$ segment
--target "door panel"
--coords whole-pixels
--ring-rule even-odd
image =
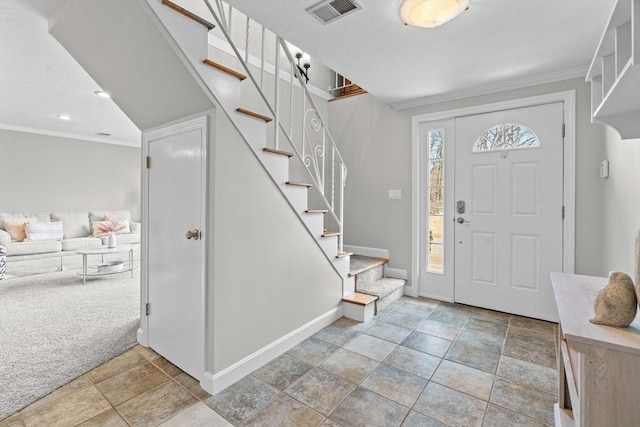
[[[561,131],[563,112],[562,102],[464,117],[455,119],[456,150],[455,159],[455,200],[464,200],[468,210],[455,221],[455,301],[463,303],[546,320],[558,320],[549,277],[550,271],[562,271],[562,217],[563,143]],[[510,138],[518,147],[500,144]],[[528,129],[520,135],[513,131]],[[485,141],[478,138],[485,134]]]
[[[158,353],[197,379],[201,379],[204,371],[203,335],[203,262],[204,240],[186,237],[187,230],[202,230],[203,149],[206,136],[203,128],[187,129],[179,129],[155,138],[151,136],[148,143],[148,153],[151,159],[151,166],[148,172],[148,297],[151,311],[148,317],[148,331],[149,345]]]

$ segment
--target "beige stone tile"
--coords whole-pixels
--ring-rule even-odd
[[[204,403],[229,420],[236,425],[249,417],[263,407],[279,393],[275,389],[250,375],[248,375],[216,394],[207,399]]]
[[[316,366],[340,348],[328,342],[313,338],[309,338],[289,350],[286,354],[310,364]]]
[[[96,384],[96,387],[112,405],[116,406],[132,398],[165,382],[170,380],[170,377],[149,362],[146,361],[142,364],[108,378]]]
[[[184,372],[182,370],[174,365],[151,348],[140,346],[142,345],[138,345],[133,349],[137,352],[143,357],[155,365],[172,378]]]
[[[423,352],[402,346],[398,346],[383,362],[384,363],[422,377],[428,379],[432,376],[441,361],[441,359]]]
[[[177,376],[174,379],[184,387],[199,400],[203,400],[208,398],[212,395],[202,389],[199,382],[196,379],[185,373],[182,373]]]
[[[347,381],[318,368],[314,368],[286,389],[285,393],[302,403],[323,414],[328,415],[353,389],[355,385]]]
[[[24,427],[24,424],[20,413],[16,413],[0,421],[0,427]]]
[[[399,426],[409,411],[409,409],[384,397],[362,387],[357,387],[353,392],[349,394],[337,408],[330,414],[329,418],[345,426],[384,426],[386,427]]]
[[[313,366],[285,354],[283,354],[260,368],[254,371],[251,375],[279,390],[283,390],[286,388],[311,369]]]
[[[490,404],[486,412],[483,424],[483,427],[511,427],[515,426],[522,427],[545,427],[546,425],[541,423],[521,414],[514,412],[493,404]]]
[[[23,411],[28,411],[53,402],[61,398],[69,395],[85,388],[89,387],[93,384],[86,375],[83,375],[64,385],[30,405],[26,407]]]
[[[410,408],[415,402],[423,390],[428,381],[425,379],[389,365],[382,363],[362,382],[361,386],[373,391],[402,405]]]
[[[23,418],[27,427],[36,426],[45,426],[49,427],[60,426],[74,426],[92,418],[111,408],[111,406],[94,386],[90,386],[55,401],[32,410],[22,412]]]
[[[252,426],[259,427],[272,427],[276,426],[281,427],[313,427],[317,426],[323,421],[324,417],[320,414],[283,394],[279,394],[260,410],[241,424],[244,427]]]
[[[319,367],[353,383],[358,384],[371,372],[372,372],[379,363],[376,361],[352,352],[346,350],[340,349],[330,357],[319,365]]]
[[[144,363],[145,359],[137,352],[132,349],[110,360],[87,373],[88,378],[95,383],[99,382],[105,379]]]
[[[513,358],[506,356],[502,356],[496,376],[501,378],[508,382],[519,386],[526,389],[532,389],[541,391],[553,395],[557,395],[557,386],[558,382],[557,369],[548,368],[537,364]]]
[[[558,324],[554,323],[540,320],[519,316],[512,316],[510,321],[510,325],[512,326],[529,329],[544,333],[551,334],[555,333],[554,327]]]
[[[431,320],[427,318],[420,323],[417,327],[416,330],[424,333],[449,340],[454,340],[456,337],[460,329],[460,326],[450,324]]]
[[[397,344],[370,335],[362,334],[355,338],[342,347],[345,349],[377,361],[383,361],[397,346]]]
[[[198,402],[198,403],[180,412],[176,415],[158,426],[159,427],[199,427],[203,426],[212,427],[230,427],[234,426],[202,402]]]
[[[195,404],[197,400],[181,386],[172,381],[168,381],[155,388],[133,398],[116,407],[121,416],[132,426],[149,427],[154,426],[172,417],[182,410]]]
[[[127,423],[126,423],[114,409],[110,409],[86,421],[77,427],[128,427]]]
[[[490,401],[502,407],[510,409],[518,413],[524,414],[541,422],[552,426],[554,422],[554,405],[557,401],[556,396],[542,392],[529,388],[523,388],[514,384],[511,384],[498,377],[495,382],[495,384]]]
[[[481,399],[485,401],[489,401],[494,379],[494,375],[460,364],[452,362],[444,359],[430,380],[432,381]]]
[[[425,389],[414,405],[413,410],[442,423],[452,427],[480,427],[482,423],[487,403],[481,400],[471,396],[446,387],[432,381],[427,384]]]

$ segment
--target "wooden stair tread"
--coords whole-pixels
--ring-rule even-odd
[[[353,255],[350,260],[350,267],[349,276],[353,276],[381,265],[387,264],[389,260],[385,258],[363,256],[361,255]]]
[[[287,181],[286,184],[286,185],[297,186],[312,187],[312,184],[300,182]]]
[[[356,292],[346,296],[342,298],[342,301],[358,305],[365,306],[377,300],[378,298],[377,296]]]
[[[320,236],[325,237],[338,236],[342,234],[342,233],[335,231],[326,231]]]
[[[353,255],[353,253],[352,252],[348,252],[344,251],[346,252],[341,252],[337,253],[336,258],[342,258]]]
[[[197,22],[211,30],[215,28],[214,24],[208,21],[185,9],[169,0],[162,0],[162,4],[193,20]]]
[[[305,210],[306,213],[320,213],[324,214],[328,213],[328,210],[318,209],[308,209],[310,210]]]
[[[335,97],[327,101],[330,102],[336,101],[338,100],[347,98],[355,96],[362,94],[368,93],[367,91],[363,89],[363,90],[349,93]]]
[[[204,64],[214,68],[218,70],[234,77],[241,81],[247,78],[247,76],[225,66],[215,62],[208,59],[206,59],[202,61]]]
[[[293,153],[285,151],[267,147],[262,149],[265,152],[282,155],[289,157],[293,157],[294,155]]]
[[[252,111],[241,108],[236,108],[236,112],[261,120],[262,120],[267,123],[273,120],[272,119],[272,118],[263,115]]]

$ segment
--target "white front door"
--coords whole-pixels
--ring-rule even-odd
[[[455,193],[454,201],[455,273],[454,298],[457,302],[547,320],[558,321],[549,275],[550,271],[562,271],[563,265],[563,107],[562,103],[549,104],[457,118],[455,122]]]
[[[195,378],[202,379],[204,371],[204,334],[203,330],[205,238],[203,231],[205,223],[204,213],[205,199],[204,186],[206,174],[206,144],[207,138],[206,117],[155,131],[145,135],[150,161],[147,171],[148,205],[147,216],[148,226],[147,249],[148,253],[147,274],[149,311],[148,320],[148,342],[150,347],[174,364]]]

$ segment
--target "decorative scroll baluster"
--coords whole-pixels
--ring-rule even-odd
[[[305,166],[312,182],[320,193],[322,202],[330,211],[329,215],[335,220],[339,228],[338,232],[343,233],[344,203],[344,187],[347,174],[347,169],[343,159],[324,122],[306,85],[306,81],[299,72],[295,61],[285,41],[276,35],[274,79],[275,77],[275,89],[273,101],[268,98],[263,89],[264,85],[266,34],[265,26],[261,27],[260,76],[258,84],[256,72],[249,68],[249,59],[250,19],[246,17],[245,51],[243,56],[231,38],[231,29],[233,9],[229,4],[228,14],[225,18],[225,9],[222,0],[214,0],[219,12],[214,11],[209,0],[203,0],[214,18],[218,26],[259,95],[274,120],[274,148],[279,149],[281,133],[285,139],[284,143],[288,144]],[[280,121],[280,62],[283,53],[291,66],[289,86],[290,93],[289,106],[289,122],[287,127],[286,119]],[[298,136],[294,134],[294,111],[295,94],[294,76],[301,86],[301,129]],[[336,73],[336,87],[345,86],[346,79]],[[341,234],[338,238],[339,251],[343,251],[343,242]],[[331,184],[326,181],[326,172],[331,172]],[[326,159],[327,149],[331,149],[331,159]],[[331,162],[330,166],[326,165],[327,160]],[[322,132],[321,140],[318,132]]]

